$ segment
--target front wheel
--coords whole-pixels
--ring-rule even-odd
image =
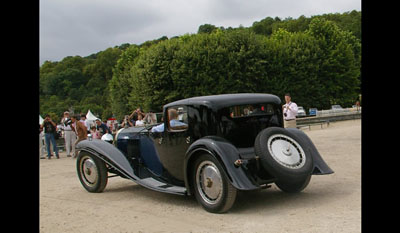
[[[92,192],[99,193],[103,191],[107,184],[108,177],[107,172],[107,168],[104,162],[97,157],[89,153],[81,151],[77,158],[77,173],[80,181],[82,185],[88,192]]]
[[[192,176],[192,183],[194,187],[195,192],[195,196],[197,200],[203,207],[203,208],[209,212],[216,213],[222,213],[228,211],[233,205],[235,201],[237,192],[236,188],[232,186],[219,162],[215,158],[209,154],[203,154],[195,161],[194,168]]]

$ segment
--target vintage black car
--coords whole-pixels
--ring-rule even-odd
[[[163,124],[132,127],[120,130],[115,137],[114,144],[98,139],[90,139],[79,142],[76,149],[80,151],[77,160],[77,174],[84,188],[90,192],[103,192],[110,173],[133,181],[147,188],[161,192],[184,195],[194,195],[200,204],[209,212],[220,213],[228,211],[234,203],[238,190],[255,190],[269,187],[273,182],[284,192],[300,192],[308,185],[312,175],[332,174],[333,172],[323,160],[316,148],[307,135],[298,129],[283,128],[283,122],[281,101],[277,96],[269,94],[246,94],[242,93],[195,97],[172,102],[163,107]]]

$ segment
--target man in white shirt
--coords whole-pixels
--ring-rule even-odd
[[[296,128],[296,118],[298,110],[297,104],[291,101],[291,97],[289,93],[288,93],[286,94],[285,95],[285,100],[286,104],[282,106],[284,118],[284,127],[287,128]]]
[[[70,126],[72,122],[68,124],[65,124],[66,120],[70,121],[70,116],[68,111],[66,111],[65,113],[64,111],[64,116],[61,121],[64,131],[65,147],[67,155],[67,157],[71,157],[71,148],[72,150],[72,154],[75,154],[75,149],[74,145],[76,140],[76,135],[75,133]]]

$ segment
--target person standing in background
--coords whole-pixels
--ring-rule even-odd
[[[72,149],[72,153],[75,154],[75,147],[73,146],[75,143],[76,139],[76,135],[75,133],[70,126],[72,122],[71,121],[70,116],[68,111],[66,111],[65,113],[64,111],[64,116],[61,121],[62,125],[63,125],[64,133],[65,146],[67,155],[67,157],[71,157],[71,151]]]
[[[91,126],[91,128],[90,132],[92,136],[93,139],[101,139],[101,136],[99,131],[97,131],[96,126]]]
[[[121,128],[124,128],[133,127],[135,122],[131,119],[130,119],[128,115],[125,115],[124,119],[121,125]]]
[[[143,119],[144,122],[148,124],[156,124],[157,122],[157,118],[155,113],[151,110],[147,113],[146,113],[144,118]]]
[[[101,137],[102,136],[107,133],[108,133],[112,134],[111,133],[109,129],[106,124],[102,123],[100,119],[96,119],[96,128],[100,133]]]
[[[86,115],[85,114],[81,114],[80,116],[80,120],[79,121],[83,123],[86,127],[87,129],[87,133],[90,133],[90,127],[91,129],[90,122],[86,119]]]
[[[47,154],[48,159],[51,159],[50,142],[53,146],[53,151],[55,152],[57,160],[58,158],[59,160],[59,155],[58,150],[55,139],[54,134],[56,133],[56,129],[57,125],[52,121],[49,115],[50,114],[46,114],[45,118],[41,126],[42,129],[44,129],[44,132],[46,147],[48,155]]]
[[[133,111],[129,117],[129,119],[133,119],[133,120],[135,123],[138,119],[138,115],[142,115],[142,119],[145,118],[146,115],[145,114],[141,109],[139,106],[137,109]]]
[[[40,159],[45,159],[44,152],[45,146],[43,140],[44,134],[41,124],[39,124],[39,149]]]
[[[80,116],[72,116],[71,119],[72,122],[71,126],[72,130],[76,133],[77,137],[78,137],[73,146],[74,150],[73,158],[75,158],[77,157],[75,148],[78,143],[83,140],[87,139],[87,130],[86,126],[82,122],[77,119]]]
[[[288,93],[286,94],[285,95],[285,100],[286,104],[282,106],[284,118],[284,127],[287,128],[296,128],[297,124],[296,123],[296,118],[298,110],[297,104],[291,101],[291,97],[289,93]]]
[[[360,104],[359,100],[357,100],[355,106],[356,104],[356,111],[359,112],[360,110]]]
[[[138,114],[137,119],[135,122],[135,126],[144,126],[145,124],[145,122],[141,119],[143,118],[141,114]]]

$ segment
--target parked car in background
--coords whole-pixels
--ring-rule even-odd
[[[349,110],[347,109],[342,108],[340,105],[332,105],[331,108],[332,113],[334,114],[338,113],[342,113],[349,112]]]
[[[296,118],[297,117],[306,117],[306,113],[303,107],[302,106],[298,106],[298,110]]]
[[[310,108],[309,111],[309,116],[316,116],[318,111],[317,108]]]
[[[341,111],[344,109],[339,105],[332,105],[331,108],[332,110],[337,111]]]

